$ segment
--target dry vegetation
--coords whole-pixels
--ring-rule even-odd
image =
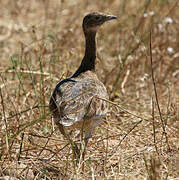
[[[37,1],[13,0],[1,1],[0,22],[0,127],[0,179],[58,179],[173,179],[179,179],[179,123],[178,119],[179,87],[179,15],[178,0],[133,0],[129,1],[123,0],[98,1],[78,0],[41,0]],[[103,26],[98,33],[98,56],[96,69],[98,76],[105,84],[110,95],[110,111],[105,122],[97,128],[93,137],[89,142],[86,155],[84,172],[82,172],[81,165],[75,167],[71,159],[72,155],[70,146],[53,124],[48,108],[48,103],[52,90],[57,82],[63,78],[72,74],[78,66],[83,56],[84,50],[84,38],[82,34],[81,22],[85,14],[92,11],[98,11],[112,14],[118,16],[118,21],[111,22]],[[152,48],[153,68],[158,100],[157,105],[151,73],[151,67],[149,43],[151,28],[152,30]],[[161,112],[159,115],[158,104]]]

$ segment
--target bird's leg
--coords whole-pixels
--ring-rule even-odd
[[[84,145],[84,153],[85,151],[85,150],[87,146],[89,139],[90,138],[92,137],[92,132],[93,130],[91,128],[90,130],[86,132],[84,140],[85,144]]]
[[[84,144],[84,146],[82,152],[82,159],[83,163],[82,167],[82,171],[84,171],[84,165],[85,157],[86,149],[89,139],[90,137],[91,139],[92,133],[93,130],[91,129],[89,130],[85,133]]]
[[[77,144],[75,143],[65,131],[63,125],[59,123],[58,126],[60,131],[69,142],[71,145],[74,158],[75,160],[76,158],[76,163],[77,165],[79,161],[80,151],[78,148]]]
[[[82,169],[84,172],[84,163],[85,153],[87,145],[89,139],[92,135],[92,130],[90,127],[89,130],[84,130],[86,129],[85,125],[85,121],[89,121],[88,116],[90,114],[88,114],[90,110],[91,103],[93,102],[94,96],[90,101],[90,102],[87,107],[86,110],[83,120],[81,130],[81,139],[80,150],[82,150],[82,158],[83,162]],[[85,134],[85,138],[84,135],[84,131],[86,131]]]

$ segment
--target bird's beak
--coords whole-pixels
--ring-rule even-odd
[[[107,15],[105,19],[105,21],[108,21],[113,19],[117,19],[117,16],[109,15]]]

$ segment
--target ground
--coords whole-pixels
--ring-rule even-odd
[[[0,117],[0,179],[120,179],[169,179],[173,180],[179,179],[179,119],[178,114],[179,92],[179,33],[178,29],[179,23],[178,0],[146,0],[120,1],[114,0],[108,1],[66,0],[38,0],[25,1],[21,0],[13,1],[1,1],[0,22]],[[99,78],[106,86],[110,97],[110,109],[106,119],[96,130],[88,145],[83,169],[81,160],[78,166],[73,163],[71,148],[52,121],[48,106],[50,96],[56,83],[62,79],[71,75],[79,65],[84,53],[84,38],[81,26],[82,20],[87,12],[98,11],[108,14],[116,15],[118,19],[105,24],[98,32],[97,41],[97,61],[96,72]]]

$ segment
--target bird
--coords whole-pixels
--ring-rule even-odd
[[[85,40],[85,53],[80,65],[73,75],[59,82],[56,86],[50,98],[49,107],[53,120],[58,127],[60,131],[70,142],[75,155],[79,155],[79,149],[75,143],[72,140],[69,133],[67,133],[67,130],[80,130],[80,134],[84,136],[84,143],[86,148],[89,139],[92,135],[95,129],[101,122],[105,118],[109,108],[108,102],[103,99],[109,99],[109,97],[106,88],[102,82],[98,78],[95,72],[96,48],[96,35],[98,30],[100,26],[106,22],[118,18],[113,15],[108,15],[98,12],[93,12],[86,15],[83,19],[82,27],[83,29]]]

